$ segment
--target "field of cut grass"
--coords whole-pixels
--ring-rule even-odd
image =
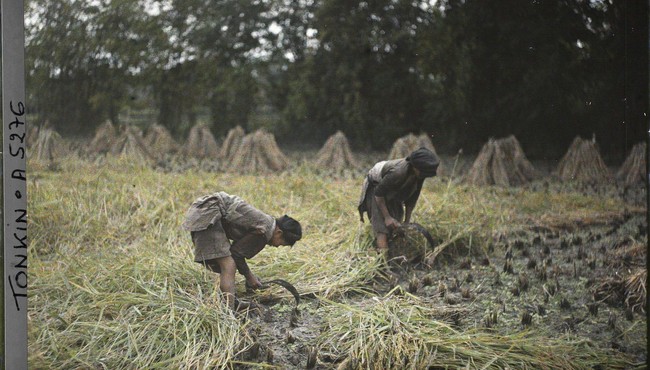
[[[284,174],[260,176],[196,171],[163,173],[122,158],[96,162],[76,160],[62,161],[54,171],[45,164],[30,161],[28,187],[29,227],[29,363],[31,368],[180,369],[246,367],[291,368],[295,365],[243,359],[255,342],[247,318],[235,316],[224,307],[217,290],[216,276],[194,262],[189,234],[180,228],[187,207],[198,196],[218,191],[233,193],[273,216],[290,215],[302,222],[304,238],[293,247],[266,248],[248,263],[262,281],[279,278],[292,282],[303,295],[320,299],[315,313],[322,319],[317,330],[323,333],[303,347],[317,347],[324,353],[335,353],[341,360],[332,365],[319,358],[317,362],[321,368],[422,368],[427,366],[475,368],[590,368],[596,365],[623,369],[631,360],[623,354],[595,348],[584,341],[539,337],[533,332],[516,332],[509,336],[488,332],[462,332],[450,327],[446,318],[461,309],[432,304],[422,297],[391,293],[378,297],[367,291],[372,282],[386,270],[373,248],[369,223],[361,224],[356,209],[362,178],[338,178],[319,175],[304,164]],[[549,227],[568,220],[594,220],[623,212],[624,206],[618,199],[586,196],[575,192],[549,193],[521,189],[475,188],[438,179],[427,180],[412,220],[425,226],[447,251],[487,251],[489,242],[499,234],[527,228],[535,224]],[[237,275],[237,290],[243,293],[243,277]],[[274,294],[289,296],[280,289]]]

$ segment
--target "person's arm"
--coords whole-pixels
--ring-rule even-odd
[[[254,288],[258,288],[261,287],[261,283],[250,269],[246,261],[247,258],[252,258],[257,254],[265,247],[266,243],[263,235],[251,233],[233,243],[230,250],[238,271],[246,278],[247,285]]]
[[[417,189],[405,202],[405,223],[409,223],[411,218],[412,213],[419,198],[423,184],[424,179],[423,179],[419,181],[418,180]]]
[[[383,176],[375,188],[374,194],[375,200],[384,219],[384,223],[389,230],[396,228],[400,225],[401,220],[396,220],[390,213],[386,205],[386,196],[390,193],[395,191],[401,187],[404,181],[404,177],[401,171],[396,171],[395,168],[390,168]]]
[[[399,221],[391,216],[386,205],[385,198],[380,196],[375,195],[375,199],[381,213],[382,213],[386,227],[390,230],[395,228],[399,226]]]

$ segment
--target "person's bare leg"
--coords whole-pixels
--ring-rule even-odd
[[[383,233],[378,233],[376,237],[376,241],[378,250],[380,253],[384,253],[388,251],[388,238],[387,234]]]
[[[217,262],[220,268],[220,289],[226,298],[226,302],[229,308],[233,309],[235,302],[235,278],[236,266],[234,261],[230,255],[226,257],[218,258]]]

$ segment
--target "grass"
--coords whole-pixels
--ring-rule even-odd
[[[247,330],[247,324],[225,309],[215,284],[216,276],[192,262],[192,245],[188,234],[180,228],[187,207],[196,197],[219,190],[236,194],[263,211],[278,217],[286,213],[301,221],[305,237],[293,247],[266,248],[250,262],[251,269],[263,280],[279,278],[292,282],[301,293],[312,293],[323,300],[322,313],[329,323],[327,334],[319,339],[319,346],[356,360],[361,369],[378,363],[386,368],[450,362],[460,366],[481,367],[512,367],[557,364],[561,367],[571,362],[621,364],[624,360],[591,350],[585,343],[556,340],[538,340],[520,333],[507,337],[478,333],[457,333],[444,320],[449,307],[432,307],[414,297],[391,295],[373,298],[367,291],[368,284],[383,270],[381,259],[374,254],[369,223],[359,224],[356,207],[362,178],[336,178],[319,175],[304,163],[289,174],[259,176],[209,172],[162,173],[123,158],[96,162],[72,159],[60,162],[55,172],[46,164],[30,161],[28,182],[30,287],[29,294],[29,363],[32,368],[226,368],[234,365],[253,342]],[[599,218],[604,213],[623,213],[623,205],[616,200],[590,197],[568,192],[548,196],[539,192],[517,189],[477,188],[434,179],[426,182],[412,221],[422,224],[449,250],[468,247],[482,249],[496,233],[527,227],[532,219],[539,223]],[[243,290],[243,277],[237,276],[237,288]],[[360,296],[357,301],[349,301],[351,293]],[[278,290],[273,294],[288,294]]]
[[[345,358],[343,368],[395,369],[456,368],[577,369],[590,369],[597,365],[607,368],[624,368],[627,364],[624,360],[610,357],[586,341],[576,341],[546,338],[541,338],[525,331],[521,331],[508,336],[504,336],[482,331],[459,332],[452,327],[450,316],[463,314],[463,310],[438,305],[408,294],[397,296],[390,294],[384,297],[373,297],[352,305],[330,301],[327,307],[327,326],[320,338],[321,349],[335,353]]]

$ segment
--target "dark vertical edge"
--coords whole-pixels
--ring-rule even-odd
[[[27,287],[28,283],[27,264],[27,245],[26,152],[25,135],[26,131],[25,76],[24,58],[25,54],[24,5],[23,0],[2,0],[0,10],[2,46],[2,146],[3,242],[3,283],[4,287],[3,326],[4,339],[3,346],[3,369],[27,369]]]

